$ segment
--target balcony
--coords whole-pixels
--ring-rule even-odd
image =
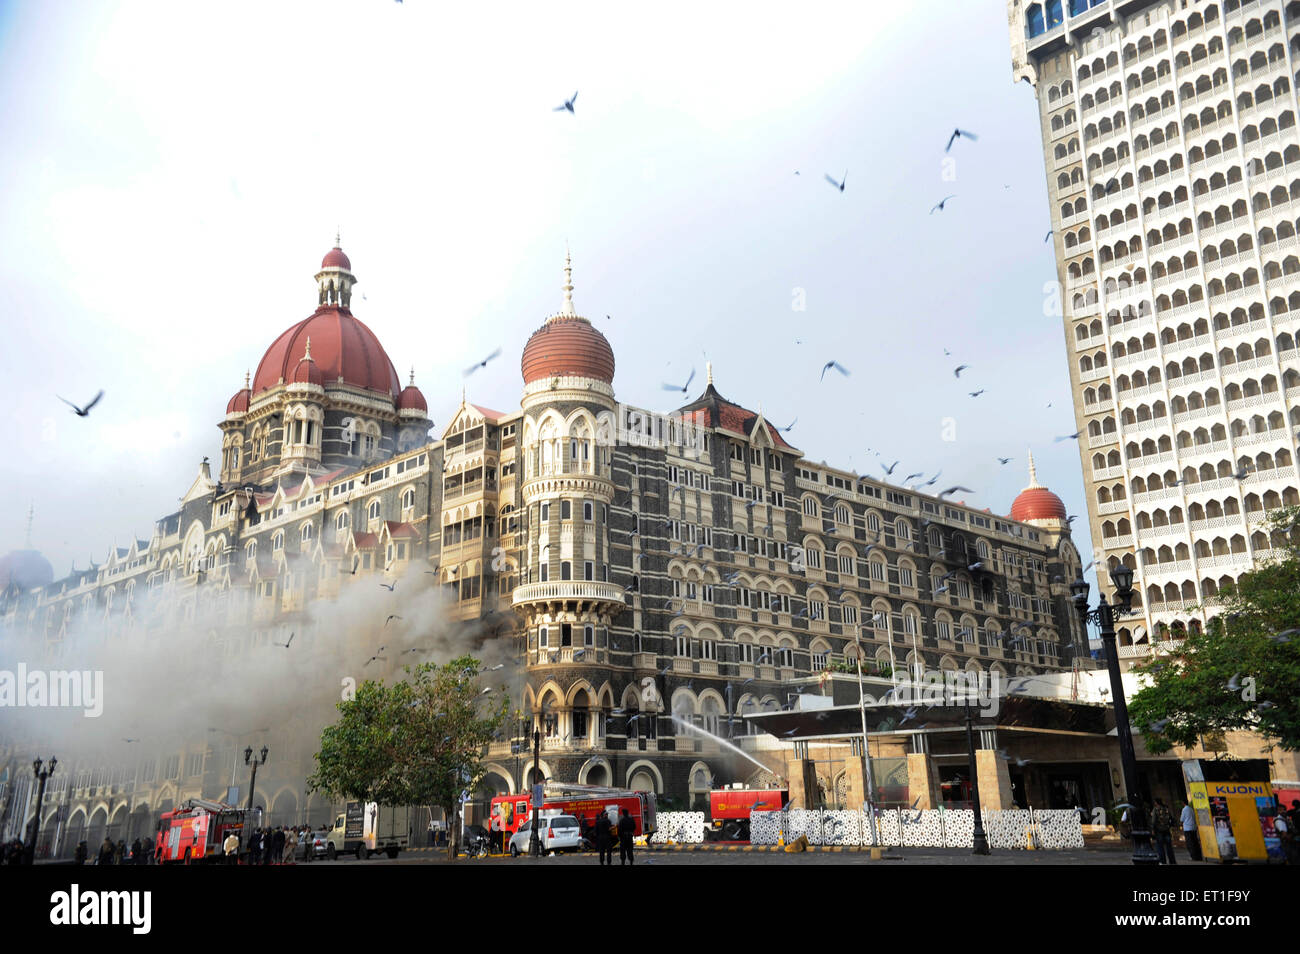
[[[616,584],[594,581],[574,581],[570,580],[526,584],[514,589],[511,603],[516,606],[527,603],[544,603],[612,604],[625,605],[626,600],[623,588]]]

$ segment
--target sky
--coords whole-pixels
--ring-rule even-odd
[[[439,435],[462,398],[504,411],[519,407],[521,351],[532,331],[561,306],[565,247],[573,254],[574,303],[612,342],[619,400],[665,412],[682,402],[662,386],[694,375],[689,398],[703,390],[706,359],[725,397],[764,412],[809,459],[881,477],[881,461],[974,489],[965,502],[1003,514],[1026,482],[1025,450],[1033,448],[1039,479],[1065,500],[1081,553],[1091,553],[1077,443],[1054,438],[1075,432],[1062,321],[1043,307],[1055,271],[1037,109],[1029,86],[1012,82],[1005,2],[885,4],[663,4],[647,9],[597,4],[452,6],[422,0],[200,5],[168,3],[51,4],[0,0],[0,278],[7,302],[0,379],[10,420],[9,452],[0,456],[0,552],[24,546],[29,505],[35,512],[30,539],[61,575],[151,532],[153,521],[175,510],[205,455],[218,461],[223,408],[273,340],[316,307],[315,271],[338,230],[358,280],[352,311],[377,333],[404,380],[413,367]],[[84,403],[102,388],[106,397],[84,420],[58,399]],[[945,166],[944,146],[957,125],[979,137],[954,143]],[[500,347],[503,354],[467,379],[463,370]],[[852,372],[818,377],[830,359]],[[574,114],[553,110],[577,91]]]

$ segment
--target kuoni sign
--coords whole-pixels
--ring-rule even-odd
[[[1189,760],[1183,762],[1183,769],[1205,859],[1223,862],[1255,860],[1283,860],[1281,840],[1275,826],[1277,809],[1268,775],[1267,760]]]

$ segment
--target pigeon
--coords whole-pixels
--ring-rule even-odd
[[[1263,710],[1271,709],[1276,707],[1276,704],[1271,701],[1265,700],[1259,703],[1256,708]]]
[[[80,417],[87,417],[92,409],[104,395],[104,391],[100,390],[97,394],[84,408],[76,405],[58,395],[55,395],[62,401],[72,407],[76,415]]]
[[[390,614],[387,618],[384,625],[386,626],[389,622],[395,619],[401,620],[404,619],[400,616],[395,614]]]
[[[695,371],[693,367],[685,384],[679,387],[673,384],[663,383],[662,388],[667,391],[678,391],[683,394],[687,393],[689,387],[694,377]]]
[[[961,138],[967,138],[973,141],[977,140],[978,136],[971,132],[955,128],[952,133],[944,152],[948,152],[956,139]]]
[[[960,486],[953,486],[943,491],[938,495],[939,499],[943,499],[951,494],[959,492],[974,493],[971,489]]]
[[[124,738],[123,741],[127,743],[132,743],[140,741],[139,739],[128,738]]]
[[[842,375],[847,376],[851,374],[851,372],[834,360],[826,362],[822,369],[820,380],[824,380],[825,375],[827,371],[833,368],[841,373]]]
[[[1244,480],[1250,472],[1247,466],[1243,466],[1236,472],[1232,474],[1233,479]]]
[[[931,208],[929,214],[932,214],[936,211],[943,211],[948,201],[952,198],[957,197],[954,195],[949,195],[942,199]]]
[[[288,648],[292,641],[296,633],[291,633],[288,639],[285,644],[276,643],[273,645],[279,646],[283,648]]]
[[[970,366],[963,364],[954,369],[954,376],[958,378],[960,377],[960,373],[964,370],[967,370]]]
[[[985,393],[984,388],[973,392],[969,392],[971,397],[977,397]]]
[[[893,471],[901,461],[897,459],[894,463],[887,467],[881,465],[884,470],[886,474],[892,476]]]
[[[1011,457],[998,457],[997,459],[1001,465],[1005,465],[1015,459]]]
[[[1054,231],[1049,229],[1046,234],[1044,238],[1044,245],[1051,237]]]
[[[847,169],[842,180],[838,181],[833,178],[828,174],[824,174],[825,179],[842,193],[844,191],[847,178]]]
[[[391,593],[395,588],[395,581],[389,584],[383,583],[378,584],[382,587],[388,589]]]
[[[1151,724],[1150,728],[1152,733],[1161,733],[1171,720],[1170,718],[1164,718]]]
[[[377,660],[386,661],[386,657],[383,657],[376,654],[364,663],[363,666],[367,665],[371,662]]]
[[[1067,440],[1077,440],[1084,431],[1080,430],[1073,433],[1073,434],[1055,437],[1053,442],[1061,442]]]
[[[483,360],[469,367],[463,372],[463,376],[468,376],[481,368],[486,367],[487,363],[497,357],[502,353],[502,349],[498,347]]]
[[[785,433],[789,432],[795,425],[798,419],[797,416],[793,422],[789,425],[783,428],[776,428],[777,432]]]
[[[1292,636],[1300,633],[1300,629],[1287,629],[1268,637],[1272,641],[1281,644],[1289,643]]]
[[[562,106],[556,107],[552,111],[564,111],[566,110],[572,114],[575,112],[574,107],[578,93],[576,90],[572,97],[566,100]]]
[[[904,484],[908,483],[915,478],[919,477],[924,476],[923,472],[919,472],[917,473],[910,474],[902,480]]]

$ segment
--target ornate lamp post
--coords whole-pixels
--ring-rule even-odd
[[[27,849],[25,853],[26,859],[25,863],[29,865],[34,863],[36,844],[39,834],[41,814],[47,779],[54,773],[57,763],[57,758],[52,757],[48,764],[48,769],[42,771],[42,760],[38,758],[33,763],[34,776],[39,784],[35,815],[30,826]]]
[[[969,697],[965,703],[965,712],[966,734],[968,746],[968,770],[971,782],[973,817],[973,855],[990,855],[990,849],[982,819],[982,808],[980,800],[977,767],[973,731],[973,719]]]
[[[541,845],[538,833],[538,827],[540,816],[540,808],[535,797],[530,797],[533,803],[532,814],[532,823],[530,827],[529,854],[533,857],[541,857]],[[541,732],[534,728],[533,737],[533,776],[535,780],[540,778],[540,771],[539,767]],[[541,781],[535,781],[534,785],[543,785]]]
[[[260,751],[260,761],[252,758],[253,754],[253,750],[251,746],[246,748],[244,752],[245,765],[251,765],[252,772],[251,776],[249,794],[247,806],[247,811],[252,812],[253,806],[257,767],[266,763],[269,751],[268,747],[264,745]]]
[[[1086,634],[1088,622],[1096,622],[1103,642],[1110,679],[1112,704],[1114,708],[1117,734],[1120,748],[1133,845],[1132,863],[1154,865],[1158,863],[1139,790],[1136,760],[1118,660],[1114,620],[1131,612],[1133,570],[1121,564],[1111,571],[1110,577],[1115,590],[1115,604],[1108,604],[1104,593],[1100,594],[1098,608],[1089,611],[1088,604],[1089,585],[1080,576],[1071,586],[1074,603]]]

